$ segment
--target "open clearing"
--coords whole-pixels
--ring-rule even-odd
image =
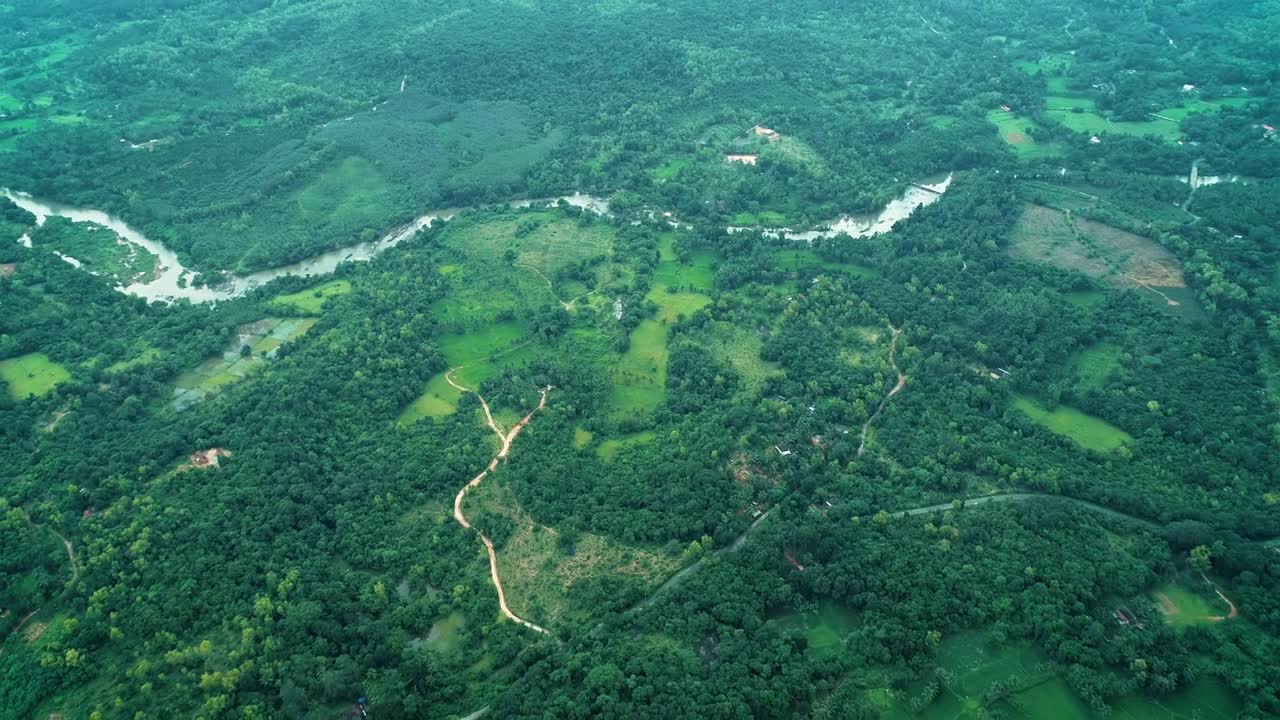
[[[642,321],[631,335],[628,350],[618,361],[612,373],[613,384],[610,390],[609,403],[611,416],[618,418],[648,413],[657,408],[665,398],[665,384],[669,353],[667,345],[667,331],[663,324],[657,320],[647,319]]]
[[[1014,228],[1008,252],[1014,257],[1084,274],[1114,288],[1139,290],[1159,305],[1171,308],[1182,308],[1182,314],[1193,315],[1199,311],[1192,295],[1182,292],[1187,288],[1178,259],[1156,241],[1094,221],[1074,217],[1071,213],[1029,203]]]
[[[816,610],[801,613],[788,611],[769,621],[781,628],[803,634],[808,644],[808,650],[820,657],[833,657],[840,654],[848,637],[862,624],[859,615],[844,607],[832,602],[822,602]]]
[[[764,342],[759,334],[748,329],[740,328],[731,323],[722,321],[710,321],[703,326],[700,338],[707,346],[710,351],[720,359],[726,361],[742,376],[745,386],[752,392],[758,391],[767,377],[781,373],[781,366],[777,363],[763,360],[760,355]]]
[[[403,411],[398,419],[398,424],[407,425],[423,418],[431,418],[447,416],[456,412],[461,393],[447,382],[444,372],[430,378],[422,395],[413,402]]]
[[[997,127],[1000,135],[1008,144],[1012,146],[1020,158],[1036,158],[1050,156],[1056,154],[1056,150],[1050,145],[1037,143],[1033,136],[1034,132],[1039,129],[1034,121],[1013,112],[996,109],[987,113],[987,119]]]
[[[912,704],[928,694],[923,684],[918,683],[902,691],[882,689],[868,691],[867,699],[881,710],[882,716],[891,720],[966,720],[1001,716],[1010,720],[1101,720],[1105,718],[1128,720],[1231,720],[1243,706],[1223,682],[1213,677],[1204,677],[1174,692],[1154,697],[1138,693],[1112,699],[1112,713],[1105,715],[1094,711],[1074,694],[1063,677],[1040,649],[1025,643],[995,644],[987,632],[971,631],[944,639],[938,651],[939,665],[950,679],[940,683],[941,691],[920,710],[912,710]],[[1012,693],[992,693],[997,685],[1012,689]]]
[[[36,352],[0,361],[0,379],[7,384],[11,397],[18,400],[45,395],[57,385],[70,379],[70,373],[61,365],[53,361],[43,353]]]
[[[236,335],[222,355],[209,359],[194,369],[183,373],[177,380],[173,395],[173,408],[182,410],[220,391],[225,387],[239,382],[258,370],[274,358],[279,347],[307,332],[318,322],[317,318],[284,319],[269,318],[237,327]]]
[[[872,279],[880,277],[881,273],[874,268],[863,265],[827,260],[820,257],[813,250],[803,249],[788,249],[776,251],[775,255],[781,267],[788,272],[798,272],[805,269],[812,269],[843,273],[857,277]]]
[[[629,546],[597,534],[581,533],[571,547],[565,547],[557,530],[537,523],[524,511],[506,486],[497,481],[479,485],[467,498],[485,513],[505,516],[516,529],[498,551],[507,600],[513,612],[522,617],[535,617],[552,627],[587,622],[600,616],[603,611],[594,600],[595,595],[591,588],[605,577],[611,585],[622,583],[635,586],[642,592],[651,591],[680,567],[680,555],[666,553],[660,549]]]
[[[596,450],[597,455],[606,463],[612,463],[620,450],[629,447],[647,444],[653,442],[656,438],[656,433],[652,431],[644,431],[633,433],[617,438],[607,439],[600,443]]]
[[[284,294],[277,296],[271,300],[271,304],[289,306],[310,314],[318,314],[322,309],[325,303],[329,298],[348,294],[351,290],[351,283],[346,280],[334,280],[322,284],[318,286],[290,294]]]
[[[1133,440],[1129,434],[1105,421],[1066,406],[1060,406],[1052,410],[1047,410],[1032,398],[1020,395],[1016,397],[1012,404],[1014,408],[1027,415],[1032,421],[1045,427],[1053,432],[1068,438],[1085,448],[1099,452],[1110,452]]]
[[[1154,595],[1156,605],[1161,611],[1167,624],[1176,627],[1181,627],[1215,623],[1214,619],[1226,616],[1230,609],[1226,604],[1216,599],[1213,600],[1173,583],[1161,587]]]

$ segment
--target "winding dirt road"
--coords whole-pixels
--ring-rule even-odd
[[[907,378],[896,362],[896,346],[903,331],[891,326],[892,336],[889,358],[890,362],[898,377],[896,384],[882,400],[875,412],[864,424],[861,431],[860,444],[857,453],[857,457],[861,457],[865,450],[867,436],[870,428],[885,410],[890,400],[904,388]]]
[[[504,433],[495,421],[486,400],[477,392],[459,384],[453,380],[452,373],[460,368],[454,368],[445,373],[446,381],[453,387],[462,392],[474,392],[479,399],[482,406],[489,426],[500,439],[501,447],[499,452],[484,470],[458,491],[454,501],[453,514],[456,521],[466,529],[475,529],[486,549],[489,559],[492,579],[496,589],[502,614],[513,621],[527,628],[543,634],[550,634],[548,630],[513,613],[508,606],[500,576],[495,546],[485,534],[472,526],[463,513],[462,504],[467,491],[479,485],[491,471],[496,470],[501,460],[506,458],[513,442],[523,428],[528,424],[535,413],[545,407],[546,399],[551,387],[543,388],[538,407],[527,415],[508,432]]]

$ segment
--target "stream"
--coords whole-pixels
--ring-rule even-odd
[[[10,201],[34,215],[39,227],[51,216],[63,217],[74,222],[90,222],[110,229],[121,243],[141,247],[157,257],[156,273],[153,279],[117,286],[115,290],[150,301],[170,303],[183,299],[197,304],[235,298],[279,278],[288,276],[307,277],[329,275],[343,262],[364,262],[410,238],[435,221],[450,219],[462,211],[454,208],[431,211],[375,240],[332,250],[295,263],[242,275],[232,275],[215,284],[201,286],[192,283],[201,274],[184,266],[176,253],[161,243],[150,239],[118,218],[98,210],[74,207],[40,199],[5,188],[3,193]],[[822,229],[798,231],[787,228],[764,228],[765,235],[802,240],[845,234],[855,237],[864,237],[890,231],[895,223],[910,216],[916,209],[937,201],[950,185],[952,175],[912,183],[905,192],[878,213],[842,216]],[[557,204],[562,201],[571,206],[600,215],[610,215],[607,198],[580,193],[565,196],[508,201],[508,208],[525,208]],[[63,260],[77,267],[82,266],[75,258],[60,255]],[[30,235],[24,235],[18,242],[31,248]],[[728,227],[730,233],[754,228]]]

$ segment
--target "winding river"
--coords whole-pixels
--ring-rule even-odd
[[[308,277],[332,274],[342,262],[363,262],[402,242],[437,220],[447,220],[460,213],[460,209],[444,209],[431,211],[375,240],[329,251],[295,263],[242,275],[232,275],[213,285],[199,286],[192,283],[201,273],[185,267],[175,252],[131,227],[119,218],[98,210],[73,207],[35,198],[27,194],[4,189],[4,196],[36,217],[37,227],[52,216],[63,217],[75,222],[90,222],[110,229],[121,242],[143,248],[157,257],[157,270],[153,279],[115,287],[118,291],[151,301],[170,303],[182,298],[197,304],[235,298],[281,277],[291,276]],[[763,228],[764,234],[800,240],[809,240],[841,234],[862,237],[890,231],[895,223],[910,216],[916,209],[936,201],[949,187],[952,177],[913,182],[904,193],[878,213],[869,215],[848,215],[833,221],[823,229],[800,231],[787,228]],[[564,203],[600,215],[609,215],[608,199],[581,193],[566,196],[508,201],[507,207],[524,208]],[[63,256],[64,261],[80,267],[75,258]],[[19,241],[30,248],[30,238],[25,234]],[[754,228],[728,227],[730,233]]]

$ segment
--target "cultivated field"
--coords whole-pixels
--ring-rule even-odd
[[[236,335],[221,355],[207,360],[197,367],[180,375],[174,388],[173,408],[182,410],[229,386],[241,381],[273,359],[280,346],[303,335],[319,321],[315,318],[277,319],[268,318],[238,327]]]

